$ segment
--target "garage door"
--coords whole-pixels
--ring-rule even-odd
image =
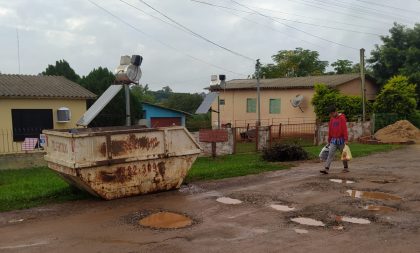
[[[151,127],[160,127],[177,126],[181,126],[181,117],[154,117],[156,118],[151,118]]]

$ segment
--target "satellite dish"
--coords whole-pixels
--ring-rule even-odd
[[[299,94],[297,95],[292,99],[290,100],[291,104],[294,107],[298,107],[303,113],[302,107],[301,109],[301,104],[304,98],[304,96]]]

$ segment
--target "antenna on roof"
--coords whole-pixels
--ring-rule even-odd
[[[21,73],[20,58],[20,50],[19,41],[19,37],[18,28],[16,28],[17,45],[18,63],[18,71],[19,75]]]

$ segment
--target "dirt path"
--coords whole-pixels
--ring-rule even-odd
[[[341,174],[338,161],[334,163],[332,174],[323,177],[317,173],[322,164],[306,163],[287,171],[272,172],[259,175],[192,184],[175,191],[112,201],[80,201],[0,214],[0,252],[242,252],[420,252],[420,145],[412,145],[392,152],[356,159],[351,164],[351,173]],[[159,230],[134,225],[141,216],[163,210],[185,214],[194,219],[194,225],[183,229]],[[351,198],[347,190],[376,191],[400,196],[402,200],[379,200]],[[289,219],[297,217],[305,217],[315,219],[324,223],[325,227],[314,227],[297,224]],[[395,212],[384,213],[365,210],[366,205],[383,205],[395,208]],[[355,224],[342,221],[341,216],[366,219],[371,224]],[[215,201],[222,196],[242,200],[241,204],[229,205]],[[288,205],[296,210],[284,212],[273,209],[272,204]],[[335,183],[328,179],[347,179],[355,182],[351,184]]]

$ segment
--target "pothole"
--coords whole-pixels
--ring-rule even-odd
[[[180,214],[169,212],[159,212],[147,216],[141,219],[139,222],[140,225],[147,227],[163,229],[172,229],[183,228],[191,225],[194,222],[188,217]]]
[[[295,210],[295,208],[294,207],[290,207],[286,205],[283,205],[274,204],[270,205],[270,207],[276,210],[284,212],[287,212]]]
[[[380,200],[401,200],[402,198],[398,196],[386,193],[380,192],[369,192],[353,190],[347,190],[346,192],[353,198],[369,199]]]
[[[242,203],[242,201],[240,200],[227,197],[220,197],[216,199],[216,201],[224,204],[229,204],[233,205]]]
[[[320,221],[310,218],[300,217],[296,217],[298,218],[292,218],[291,221],[304,225],[313,226],[319,226],[323,227],[326,225],[321,221]]]
[[[310,231],[303,229],[294,229],[295,232],[299,234],[306,234]]]
[[[351,184],[355,183],[354,181],[342,179],[329,179],[329,181],[342,184]]]
[[[396,209],[391,207],[385,206],[371,205],[367,205],[369,206],[365,206],[364,209],[370,211],[386,213],[396,212],[398,210]]]
[[[343,216],[337,216],[336,220],[340,222],[345,222],[357,224],[370,224],[371,222],[367,219],[351,217]]]

